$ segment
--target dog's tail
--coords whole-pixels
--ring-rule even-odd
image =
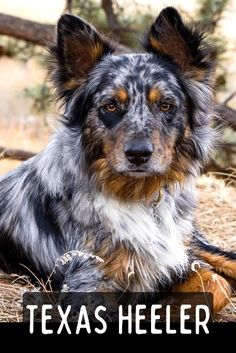
[[[233,279],[233,288],[236,284],[236,253],[229,251],[225,251],[215,246],[208,243],[204,237],[197,229],[194,233],[193,242],[193,248],[194,256],[203,261],[207,263],[213,267],[214,271],[220,274],[229,279]]]

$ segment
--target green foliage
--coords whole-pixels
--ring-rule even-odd
[[[115,12],[122,27],[126,27],[131,28],[137,31],[143,31],[147,25],[148,25],[153,21],[155,16],[153,18],[152,13],[152,12],[149,6],[147,5],[136,4],[136,0],[131,3],[124,6],[119,5],[115,0],[114,2],[114,6]],[[135,5],[135,11],[132,11],[132,10]]]
[[[134,11],[130,10],[129,6],[135,6],[135,0],[131,3],[126,4],[125,7],[119,5],[117,1],[113,0],[113,10],[119,24],[119,28],[114,29],[112,34],[116,37],[118,37],[121,43],[131,47],[137,47],[137,40],[138,32],[144,30],[147,26],[153,19],[149,6],[145,5],[137,5]],[[73,0],[73,8],[72,10],[73,14],[79,15],[95,25],[99,29],[104,32],[111,33],[111,28],[109,28],[106,15],[104,10],[102,9],[100,0]]]
[[[200,8],[198,14],[200,20],[203,25],[207,28],[208,32],[213,33],[214,33],[217,27],[218,23],[221,18],[226,6],[229,2],[229,0],[199,0],[200,6]]]
[[[217,31],[218,29],[219,21],[221,20],[224,11],[230,0],[198,0],[200,4],[200,7],[197,15],[198,21],[203,29],[208,32],[209,36],[209,40],[214,44],[215,52],[214,54],[215,58],[218,62],[216,81],[216,90],[224,90],[226,86],[226,68],[222,65],[220,63],[225,52],[226,41],[222,34]]]
[[[106,19],[105,13],[101,7],[101,5],[100,1],[92,0],[74,0],[73,2],[73,6],[72,10],[73,14],[75,14],[84,18],[88,21],[92,23],[97,27],[103,29],[108,29]]]
[[[51,97],[51,92],[47,84],[45,83],[41,83],[43,84],[38,84],[29,88],[25,89],[24,93],[25,97],[32,99],[33,102],[33,106],[32,106],[36,113],[42,113],[46,112],[49,108]]]
[[[224,37],[222,37],[222,33],[218,30],[220,21],[223,16],[224,11],[230,0],[199,0],[200,6],[198,14],[198,20],[203,28],[208,31],[210,40],[214,43],[215,51],[215,58],[218,62],[216,74],[216,91],[226,90],[227,84],[227,67],[222,65],[226,46],[226,41]],[[228,168],[236,166],[236,147],[235,143],[236,139],[236,132],[232,128],[228,127],[221,127],[221,142],[223,145],[217,149],[214,159],[214,163],[218,166],[220,170],[228,170]]]
[[[25,42],[25,41],[12,38],[5,36],[0,36],[0,45],[2,48],[3,54],[9,57],[15,58],[21,61],[26,62],[30,57],[35,56],[37,52],[37,48],[32,44]]]

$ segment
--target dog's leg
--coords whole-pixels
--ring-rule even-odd
[[[56,283],[57,290],[61,290],[71,292],[100,292],[115,291],[109,285],[109,281],[104,281],[104,274],[102,270],[98,266],[101,260],[97,257],[89,257],[86,255],[81,255],[78,251],[79,255],[71,258],[65,257],[65,262],[63,262],[63,256],[62,258],[62,262],[60,262],[61,258],[59,259],[59,263],[55,269],[54,273],[52,277],[53,282]]]
[[[173,291],[178,292],[209,292],[213,294],[213,312],[216,313],[222,309],[229,302],[228,298],[231,296],[232,292],[231,288],[228,282],[221,276],[207,269],[199,269],[198,272],[194,272],[185,282],[179,285],[175,286]]]
[[[215,271],[231,279],[236,281],[236,253],[228,251],[225,251],[216,246],[209,244],[202,233],[195,229],[193,236],[193,240],[191,246],[194,256],[195,257],[209,264],[213,267]]]

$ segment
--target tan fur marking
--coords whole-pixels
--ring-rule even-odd
[[[69,81],[65,82],[64,87],[65,90],[71,90],[78,87],[79,85],[79,80],[75,79],[76,78],[71,78]]]
[[[105,280],[110,279],[115,281],[123,290],[127,289],[129,283],[131,283],[131,275],[128,274],[133,272],[132,263],[132,254],[126,247],[120,244],[113,249],[110,239],[107,240],[100,243],[99,250],[95,250],[94,245],[94,237],[92,236],[88,236],[84,244],[85,249],[89,252],[91,252],[103,260],[104,261],[97,264],[103,272]],[[105,288],[105,291],[109,291],[109,286]],[[98,291],[103,291],[100,287]]]
[[[166,32],[166,33],[162,35],[162,38],[158,39],[150,35],[149,40],[150,43],[153,48],[158,51],[164,54],[172,57],[175,61],[178,64],[184,69],[190,68],[189,67],[192,60],[191,56],[187,47],[180,35],[175,31],[171,27],[168,32],[168,28]]]
[[[96,179],[102,190],[105,194],[110,195],[115,195],[119,200],[124,201],[150,201],[156,191],[160,190],[164,185],[161,177],[153,177],[135,178],[128,176],[117,175],[113,173],[109,167],[105,158],[96,161],[93,166],[93,170],[96,174]]]
[[[156,50],[162,52],[163,52],[163,48],[162,50],[163,46],[162,43],[159,42],[154,36],[150,35],[149,38],[150,45]]]
[[[74,75],[78,79],[84,79],[85,74],[89,71],[94,64],[100,59],[103,54],[104,50],[104,46],[102,42],[94,43],[87,41],[85,42],[84,37],[79,40],[75,37],[65,37],[65,45],[69,54],[69,61],[66,65],[69,70],[73,69]]]
[[[196,67],[192,69],[188,72],[187,71],[187,76],[197,81],[202,82],[203,82],[206,76],[206,71],[205,69],[201,69]]]
[[[204,81],[206,74],[206,69],[199,68],[192,65],[192,59],[188,49],[182,38],[181,38],[179,34],[171,29],[171,35],[163,34],[163,38],[158,39],[151,35],[149,36],[149,40],[150,44],[155,50],[164,54],[172,57],[174,61],[182,67],[186,72],[187,77],[188,77],[200,82]]]
[[[161,97],[161,94],[159,90],[157,89],[159,88],[154,87],[152,88],[151,88],[148,94],[148,97],[147,98],[150,103],[154,103],[159,101]]]
[[[189,279],[182,284],[174,288],[173,291],[180,292],[209,292],[213,294],[213,312],[216,313],[220,311],[228,302],[228,300],[225,294],[225,292],[229,298],[232,293],[229,283],[222,277],[208,270],[200,269],[199,271],[200,277],[201,275],[202,283],[198,274],[194,273]],[[217,280],[213,280],[213,275],[217,276]],[[201,286],[203,281],[204,288]],[[223,292],[222,287],[224,290]]]
[[[132,282],[134,274],[134,270],[132,260],[132,255],[128,249],[122,246],[117,246],[110,254],[108,249],[104,248],[99,251],[99,256],[105,259],[104,263],[101,263],[100,266],[104,272],[105,277],[114,280],[125,290],[128,286]]]
[[[149,202],[153,199],[153,195],[166,185],[170,186],[178,182],[180,184],[184,183],[186,177],[184,173],[176,170],[172,170],[165,175],[161,176],[154,176],[139,178],[135,178],[128,176],[117,175],[113,174],[107,163],[106,159],[100,159],[94,163],[93,168],[95,172],[97,177],[97,181],[100,186],[102,191],[108,195],[115,195],[119,200],[124,201],[133,201],[135,202],[140,201]]]
[[[110,238],[100,243],[99,250],[94,250],[94,238],[92,235],[86,239],[84,246],[88,251],[101,258],[104,261],[97,264],[103,272],[105,278],[116,282],[120,288],[120,289],[124,291],[136,288],[145,291],[145,284],[142,280],[142,276],[139,270],[144,268],[146,264],[142,263],[141,257],[134,250],[127,247],[126,244],[118,243],[114,248],[112,244]],[[104,291],[109,291],[109,286],[104,289]],[[98,290],[101,291],[101,288]]]
[[[167,185],[170,187],[177,183],[182,184],[184,183],[188,174],[185,170],[187,170],[187,166],[191,163],[184,159],[179,162],[181,163],[172,166],[170,170],[164,175],[154,176],[139,178],[134,178],[130,176],[126,176],[112,173],[113,172],[109,166],[106,158],[104,157],[94,162],[92,169],[96,176],[97,182],[103,192],[108,195],[113,195],[117,198],[122,201],[131,201],[136,202],[138,201],[149,202],[153,199],[153,195],[165,186]]]
[[[128,93],[125,88],[121,88],[115,93],[115,97],[119,100],[120,103],[124,103],[128,101]]]
[[[228,258],[222,255],[213,254],[206,251],[197,251],[196,253],[198,257],[211,265],[217,272],[222,273],[231,278],[236,280],[236,262],[235,260],[231,260]]]
[[[91,50],[92,57],[94,61],[98,60],[103,54],[103,45],[99,43],[95,43],[97,44],[93,44]]]

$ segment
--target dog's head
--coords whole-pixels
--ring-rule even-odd
[[[146,53],[130,54],[120,54],[116,52],[116,46],[90,25],[78,17],[66,14],[59,19],[57,44],[52,49],[56,62],[53,77],[59,97],[66,101],[66,123],[69,128],[77,129],[82,136],[82,143],[90,173],[94,176],[97,183],[104,191],[114,194],[119,198],[137,200],[141,198],[148,199],[160,188],[178,182],[182,182],[207,159],[210,143],[210,130],[208,126],[212,111],[212,100],[211,89],[213,78],[211,51],[205,42],[201,33],[185,25],[177,11],[172,8],[166,8],[160,14],[143,40]]]

